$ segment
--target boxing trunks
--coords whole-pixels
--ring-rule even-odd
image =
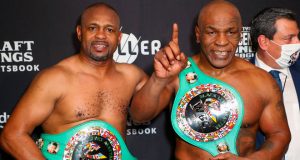
[[[187,142],[208,152],[212,155],[215,156],[221,153],[230,152],[237,155],[236,142],[238,134],[242,121],[244,113],[243,102],[242,98],[238,92],[230,85],[207,75],[202,72],[191,58],[189,58],[187,67],[179,74],[180,85],[175,98],[171,113],[171,119],[172,125],[175,131],[179,136],[181,138]]]
[[[121,136],[117,130],[111,125],[105,122],[98,120],[93,120],[78,125],[67,130],[67,131],[57,134],[42,134],[40,139],[37,142],[37,143],[43,154],[46,159],[51,160],[136,160],[136,158],[131,155],[126,146]]]

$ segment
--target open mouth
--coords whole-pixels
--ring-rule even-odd
[[[104,42],[92,42],[92,45],[95,50],[95,51],[100,52],[105,51],[108,47],[108,43]]]
[[[215,54],[219,56],[225,56],[229,54],[228,51],[214,51],[214,55]]]

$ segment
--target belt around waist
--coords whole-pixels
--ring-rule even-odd
[[[41,138],[37,142],[38,145],[46,159],[51,160],[77,160],[86,159],[121,160],[136,160],[136,158],[132,156],[118,131],[111,125],[105,122],[98,120],[92,120],[73,127],[68,130],[58,134],[41,134]]]

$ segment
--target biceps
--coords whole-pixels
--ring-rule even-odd
[[[10,118],[11,123],[14,124],[18,125],[19,129],[24,131],[27,132],[31,133],[35,127],[39,125],[49,116],[52,111],[54,107],[55,101],[55,97],[50,93],[49,95],[49,91],[43,91],[30,88],[24,95],[18,103]]]
[[[260,125],[261,129],[266,133],[264,134],[272,134],[272,133],[280,131],[286,128],[287,126],[287,122],[284,105],[282,99],[280,98],[277,99],[279,100],[275,100],[268,105],[267,105],[263,111],[262,115],[260,119]]]

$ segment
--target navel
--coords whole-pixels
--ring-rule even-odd
[[[79,111],[76,113],[76,117],[79,118],[86,116],[85,115],[83,112]]]

